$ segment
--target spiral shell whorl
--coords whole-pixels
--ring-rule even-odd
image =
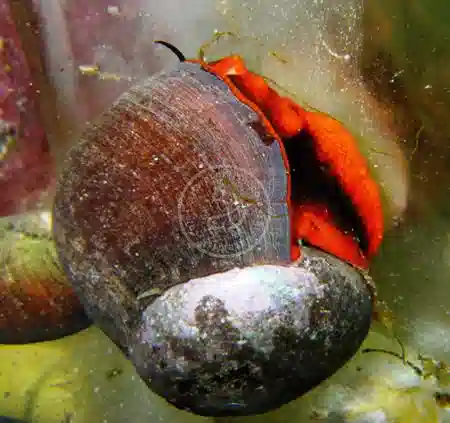
[[[237,265],[243,266],[259,261],[272,262],[289,260],[289,221],[286,203],[286,174],[277,143],[265,145],[257,133],[258,117],[252,110],[238,101],[224,83],[195,64],[185,63],[172,71],[150,77],[120,97],[111,108],[87,128],[78,144],[71,150],[57,191],[54,213],[55,239],[60,248],[60,258],[88,313],[103,321],[109,335],[123,345],[127,343],[127,333],[142,306],[135,298],[152,289],[164,290],[173,285],[230,268]],[[121,325],[113,323],[119,318]]]

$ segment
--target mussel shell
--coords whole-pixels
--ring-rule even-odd
[[[287,174],[278,142],[267,143],[260,136],[261,122],[256,113],[237,99],[223,81],[192,63],[183,63],[173,70],[152,76],[125,93],[96,121],[89,125],[76,146],[70,151],[58,185],[54,206],[54,236],[62,264],[88,314],[121,348],[126,348],[142,311],[154,297],[147,293],[163,292],[170,287],[188,280],[256,262],[288,262],[290,257],[289,221],[287,202]]]
[[[170,288],[144,311],[135,342],[130,349],[130,355],[140,374],[153,390],[179,408],[186,409],[205,416],[225,416],[259,414],[275,409],[302,395],[330,376],[353,356],[368,333],[371,321],[372,304],[365,277],[355,269],[334,257],[314,249],[304,248],[301,262],[296,266],[261,265],[252,267],[240,268],[198,279]]]

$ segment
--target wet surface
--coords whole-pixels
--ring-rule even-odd
[[[221,416],[260,414],[275,409],[307,392],[332,374],[354,354],[366,336],[371,322],[372,299],[364,277],[355,269],[331,256],[313,249],[304,248],[302,260],[297,267],[258,266],[232,270],[175,286],[159,297],[144,311],[136,339],[129,347],[129,353],[139,372],[149,386],[177,407],[202,415]]]

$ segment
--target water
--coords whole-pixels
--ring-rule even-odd
[[[0,72],[0,118],[17,129],[15,143],[0,134],[0,152],[7,151],[0,163],[0,214],[6,216],[50,207],[56,174],[63,165],[64,154],[88,121],[93,119],[135,80],[177,63],[168,50],[152,45],[153,38],[171,41],[189,57],[195,57],[201,45],[213,37],[214,30],[231,31],[240,37],[225,37],[206,51],[209,59],[233,52],[243,55],[253,69],[276,81],[299,101],[334,115],[360,136],[361,150],[365,153],[384,192],[385,216],[390,230],[371,270],[381,299],[386,301],[394,316],[393,327],[405,348],[408,360],[425,370],[419,375],[399,358],[382,352],[358,353],[348,366],[308,395],[268,415],[238,419],[249,422],[395,422],[429,422],[450,421],[434,396],[439,388],[448,389],[448,371],[438,363],[450,363],[450,295],[448,286],[450,239],[448,121],[449,96],[448,77],[448,6],[444,0],[434,2],[432,6],[424,0],[370,2],[330,0],[276,1],[262,0],[244,3],[233,0],[184,2],[180,0],[169,0],[157,5],[149,0],[85,1],[42,0],[15,2],[0,0],[0,54],[4,71]],[[149,391],[111,341],[95,326],[66,337],[42,343],[0,346],[0,415],[17,417],[30,423],[145,422],[199,422],[210,420],[177,410]],[[376,324],[363,347],[401,353],[400,345],[387,330]],[[2,259],[20,242],[1,236]],[[20,240],[29,248],[37,248],[34,240]]]

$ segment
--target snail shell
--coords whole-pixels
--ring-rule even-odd
[[[150,78],[123,95],[99,120],[88,127],[80,141],[70,152],[56,195],[54,210],[54,232],[61,260],[88,313],[108,329],[107,333],[121,345],[127,345],[129,332],[149,299],[145,294],[156,289],[162,291],[181,282],[260,261],[288,262],[290,249],[288,209],[286,203],[286,174],[278,143],[264,144],[253,126],[259,122],[255,113],[237,100],[221,81],[193,64],[183,64],[171,72]]]
[[[287,172],[279,144],[266,139],[257,114],[237,99],[223,81],[192,63],[182,63],[176,69],[152,76],[123,94],[97,121],[91,123],[69,154],[56,193],[54,209],[54,235],[61,262],[87,313],[127,355],[149,387],[176,406],[198,414],[214,416],[258,414],[278,407],[304,393],[328,377],[351,357],[367,334],[371,313],[371,299],[363,276],[350,266],[314,250],[308,250],[311,261],[304,256],[298,267],[289,267],[291,245]]]
[[[155,391],[180,408],[188,409],[205,416],[221,416],[259,414],[275,409],[302,395],[331,375],[350,359],[364,339],[370,327],[371,301],[363,276],[350,266],[332,256],[314,249],[303,248],[301,261],[298,266],[262,265],[235,269],[190,281],[171,288],[158,298],[144,311],[142,321],[130,350],[130,356],[139,372]]]
[[[90,324],[77,297],[59,264],[52,239],[51,228],[51,216],[49,212],[41,211],[19,215],[0,218],[0,344],[19,344],[53,340],[73,333],[85,328]]]

